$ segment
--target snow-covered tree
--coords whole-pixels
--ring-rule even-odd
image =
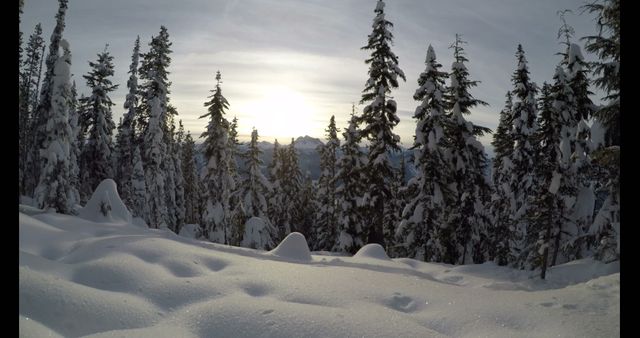
[[[161,26],[160,34],[152,39],[149,52],[141,54],[142,60],[139,70],[139,77],[143,81],[140,85],[140,104],[137,111],[139,116],[135,124],[140,131],[142,141],[139,145],[143,156],[143,163],[145,171],[145,183],[147,191],[147,200],[149,211],[149,218],[145,220],[151,228],[165,228],[169,226],[169,211],[166,204],[166,182],[167,148],[165,132],[166,128],[165,124],[167,120],[169,85],[167,69],[171,60],[169,56],[171,44],[168,40],[169,36],[165,27]]]
[[[167,208],[167,224],[169,229],[177,233],[177,209],[176,196],[177,192],[175,162],[175,125],[173,115],[178,115],[174,107],[169,104],[167,115],[165,116],[166,120],[164,135],[165,135],[164,142],[166,145],[167,152],[162,168],[165,175],[165,201]],[[169,112],[173,110],[173,114]]]
[[[317,195],[316,201],[317,205],[317,212],[313,232],[311,238],[313,238],[312,245],[315,250],[330,250],[334,245],[337,238],[336,211],[336,179],[337,151],[340,145],[340,142],[337,136],[337,131],[335,123],[335,118],[332,114],[328,127],[325,130],[327,134],[327,140],[326,144],[318,146],[317,150],[320,155],[320,175],[318,180]]]
[[[537,86],[530,80],[527,62],[522,46],[518,45],[516,56],[518,61],[517,68],[512,77],[514,86],[512,93],[514,101],[512,108],[512,138],[514,142],[514,147],[509,160],[513,166],[511,172],[509,185],[515,200],[513,207],[510,211],[512,216],[512,235],[511,255],[517,257],[516,265],[523,266],[527,256],[523,251],[528,226],[526,215],[530,206],[527,202],[527,196],[531,196],[534,182],[534,163],[536,154],[534,134],[537,128],[536,118],[537,114],[537,108],[535,96],[537,92]]]
[[[448,160],[453,171],[454,184],[453,191],[455,198],[452,205],[448,208],[447,229],[454,231],[452,239],[456,252],[450,257],[445,257],[445,262],[463,264],[472,262],[481,263],[487,258],[483,256],[488,250],[489,246],[486,234],[489,221],[486,205],[490,196],[490,185],[484,173],[488,161],[482,145],[475,137],[491,130],[476,125],[465,119],[463,115],[470,115],[470,109],[487,103],[473,97],[469,92],[470,88],[477,86],[478,81],[469,80],[469,73],[464,63],[468,61],[462,46],[464,42],[457,33],[456,40],[451,46],[454,50],[454,60],[449,78],[451,82],[446,94],[448,117],[451,123],[446,126],[445,131],[451,154]]]
[[[28,167],[29,153],[32,141],[31,137],[32,133],[31,127],[32,119],[32,115],[37,107],[40,72],[44,53],[43,49],[45,42],[42,36],[42,29],[40,23],[35,26],[34,32],[29,38],[25,51],[25,58],[19,65],[21,68],[19,82],[19,172],[20,176],[19,181],[19,186],[20,194],[31,194],[38,178],[28,175]]]
[[[238,130],[237,132],[238,122],[237,117],[234,117],[229,127],[229,134],[228,143],[230,160],[229,161],[229,170],[235,184],[235,188],[231,193],[229,204],[231,212],[230,221],[230,225],[233,230],[231,245],[239,245],[243,235],[245,220],[246,222],[245,208],[242,202],[242,191],[241,178],[239,174],[237,159],[242,156],[239,150],[240,143],[238,140]]]
[[[131,178],[131,196],[132,196],[131,212],[133,216],[141,218],[145,220],[150,219],[149,210],[147,200],[147,193],[145,175],[142,158],[140,152],[139,147],[135,146],[132,160],[133,166],[133,170]]]
[[[284,214],[283,210],[284,206],[283,177],[284,177],[283,168],[283,152],[277,139],[275,139],[272,154],[272,159],[268,167],[268,176],[271,187],[272,188],[268,198],[268,214],[269,218],[278,231],[279,232],[281,228],[284,221]],[[277,239],[278,241],[282,239],[281,234],[278,233]]]
[[[184,174],[182,170],[182,155],[184,139],[184,128],[181,120],[179,120],[178,132],[176,134],[175,141],[173,145],[172,158],[175,174],[175,211],[174,209],[176,223],[174,228],[176,233],[179,233],[182,226],[184,224],[186,211],[185,204],[185,191]]]
[[[453,179],[447,158],[445,131],[450,122],[445,113],[446,103],[444,99],[446,73],[440,70],[442,66],[436,60],[436,55],[433,49],[429,44],[426,59],[426,70],[420,74],[418,81],[419,87],[414,94],[414,99],[422,102],[416,109],[413,117],[417,120],[416,132],[413,146],[416,174],[408,183],[409,201],[402,213],[402,219],[396,231],[396,236],[403,247],[402,254],[407,256],[426,261],[430,260],[443,261],[452,254],[453,232],[446,228],[446,207],[453,196],[449,189],[449,185]]]
[[[105,48],[104,52],[98,54],[97,62],[89,62],[90,70],[88,74],[84,76],[91,91],[91,95],[85,98],[82,103],[86,108],[85,112],[88,116],[89,134],[86,143],[82,149],[81,183],[80,194],[83,201],[87,201],[100,182],[107,178],[113,178],[112,157],[114,150],[112,139],[113,132],[115,125],[113,121],[111,108],[114,104],[108,94],[117,89],[118,85],[114,85],[110,79],[114,74],[113,58]]]
[[[296,232],[302,233],[307,238],[311,238],[312,231],[316,217],[316,195],[317,187],[315,183],[311,178],[311,174],[307,169],[301,178],[301,183],[299,193],[299,214]],[[331,251],[331,248],[327,249]]]
[[[494,148],[494,155],[492,173],[493,193],[491,199],[491,206],[490,210],[493,225],[489,231],[492,238],[491,242],[492,246],[488,253],[490,258],[495,261],[498,265],[506,265],[510,262],[514,261],[516,257],[510,257],[510,243],[514,234],[510,231],[511,225],[511,210],[515,209],[515,198],[510,186],[510,177],[513,166],[510,159],[513,151],[514,142],[511,133],[513,123],[512,120],[512,97],[511,92],[507,92],[505,106],[500,113],[499,123],[495,132],[491,143]]]
[[[53,76],[50,83],[52,88],[51,95],[50,109],[44,117],[47,122],[45,126],[46,135],[40,151],[41,165],[41,174],[38,185],[35,190],[34,197],[39,208],[44,209],[54,208],[57,212],[67,214],[73,213],[74,194],[70,179],[70,152],[72,132],[69,122],[69,116],[71,97],[70,69],[71,63],[71,56],[68,42],[61,39],[58,45],[63,48],[63,55],[56,58],[55,67],[53,67]]]
[[[364,183],[366,178],[364,174],[365,164],[366,158],[359,146],[359,142],[361,138],[357,125],[355,112],[352,112],[351,118],[348,126],[343,133],[344,141],[341,147],[342,155],[338,163],[338,169],[336,175],[339,184],[336,189],[337,201],[337,230],[336,228],[337,238],[333,251],[344,252],[354,254],[365,244],[363,232],[365,219],[365,215],[362,204],[362,197],[366,190]]]
[[[24,177],[32,177],[35,183],[41,182],[41,171],[43,163],[48,160],[42,157],[40,150],[45,148],[45,143],[49,135],[48,127],[53,98],[52,93],[54,89],[53,79],[55,75],[54,72],[59,54],[60,43],[65,25],[65,16],[68,5],[68,0],[59,0],[59,8],[56,17],[56,23],[50,39],[49,49],[49,53],[46,59],[46,70],[44,78],[42,82],[37,108],[32,112],[31,121],[31,131],[33,137],[27,157],[26,169],[24,173]],[[35,186],[29,187],[27,183],[26,190],[28,194]]]
[[[200,223],[199,202],[200,198],[199,181],[195,160],[196,151],[194,142],[190,132],[187,132],[185,138],[182,148],[183,157],[181,162],[183,167],[182,169],[184,180],[185,216],[185,222],[189,224],[196,224]]]
[[[229,204],[230,195],[236,186],[230,171],[230,156],[228,143],[229,133],[229,122],[223,117],[230,104],[222,94],[221,81],[221,75],[219,70],[216,74],[216,87],[212,91],[211,100],[205,102],[205,107],[208,107],[208,112],[199,118],[210,118],[206,131],[202,133],[201,138],[204,137],[205,157],[207,164],[202,174],[201,174],[206,187],[205,194],[205,210],[203,216],[204,234],[209,240],[220,243],[228,244],[231,234],[229,224],[231,210]]]
[[[74,205],[78,205],[81,201],[79,190],[80,185],[80,173],[79,160],[81,156],[81,151],[80,146],[78,143],[78,134],[80,131],[80,127],[78,123],[78,119],[79,115],[78,108],[77,91],[75,81],[73,81],[70,91],[71,95],[69,105],[69,124],[71,129],[70,142],[69,178],[71,188],[70,192],[71,198],[70,204]]]
[[[384,246],[385,242],[383,234],[385,228],[392,228],[395,224],[389,224],[393,218],[390,206],[392,197],[391,186],[396,170],[391,164],[388,157],[389,151],[399,151],[400,137],[392,131],[399,121],[397,114],[397,103],[389,96],[392,88],[398,88],[398,77],[406,81],[404,73],[398,66],[398,58],[391,50],[393,35],[389,29],[393,27],[392,23],[385,18],[384,8],[385,4],[383,0],[378,0],[374,11],[376,15],[373,21],[373,32],[368,37],[368,44],[361,49],[371,51],[371,56],[364,61],[369,67],[369,78],[366,83],[360,103],[369,103],[364,107],[362,115],[358,119],[358,124],[362,125],[361,136],[370,142],[366,168],[367,185],[366,204],[371,221],[364,224],[362,241],[366,243],[378,243]]]
[[[137,81],[140,41],[139,37],[137,37],[134,46],[131,64],[129,70],[130,75],[127,84],[129,90],[124,103],[124,107],[127,111],[124,114],[122,121],[118,127],[118,133],[116,137],[116,155],[117,159],[116,174],[116,181],[118,185],[119,195],[126,206],[132,208],[135,203],[133,194],[132,179],[134,168],[134,153],[137,143],[135,122],[136,111],[138,104],[138,86]]]

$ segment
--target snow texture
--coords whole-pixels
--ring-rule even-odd
[[[375,243],[371,243],[364,246],[352,257],[357,258],[369,258],[381,260],[390,260],[383,247],[379,244]]]
[[[311,261],[312,258],[310,252],[305,236],[298,232],[293,232],[286,236],[282,241],[277,247],[269,252],[272,255],[280,257],[297,261]]]
[[[117,190],[116,183],[111,179],[104,179],[98,186],[87,203],[85,207],[80,210],[79,215],[80,217],[94,222],[111,223],[131,223],[132,221],[131,214],[120,198]]]
[[[309,337],[620,337],[620,267],[618,262],[606,264],[588,258],[551,267],[545,281],[540,281],[535,272],[516,270],[491,263],[456,266],[422,262],[407,258],[363,261],[357,258],[315,255],[302,264],[296,264],[261,251],[192,240],[161,230],[92,222],[74,216],[46,213],[31,216],[19,213],[19,336],[36,337]],[[304,237],[294,233],[282,243],[279,251],[299,245],[306,249]],[[301,257],[299,247],[291,254]]]

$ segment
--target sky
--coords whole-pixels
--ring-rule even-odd
[[[82,76],[89,71],[89,61],[95,61],[106,44],[114,57],[115,71],[113,82],[120,87],[111,94],[115,123],[122,117],[131,55],[136,35],[141,37],[141,51],[146,52],[152,36],[158,35],[161,25],[166,26],[172,43],[170,74],[170,103],[176,107],[185,127],[198,139],[208,121],[198,118],[207,112],[204,105],[215,86],[215,72],[221,70],[223,94],[231,104],[226,118],[238,117],[240,141],[248,140],[253,126],[257,129],[261,140],[288,143],[289,138],[306,135],[323,139],[331,115],[335,115],[337,127],[342,131],[346,126],[354,103],[359,113],[365,105],[358,105],[366,81],[368,66],[364,62],[370,52],[361,49],[372,29],[376,0],[109,0],[70,0],[63,37],[71,44],[73,78],[77,84],[79,93],[90,93]],[[573,10],[565,18],[575,30],[575,42],[584,47],[580,37],[596,34],[596,22],[590,13],[581,14],[582,0],[386,0],[385,17],[393,23],[394,44],[392,48],[407,79],[391,94],[397,102],[400,122],[394,130],[406,147],[412,145],[415,128],[413,113],[419,104],[412,96],[418,86],[417,78],[424,69],[427,46],[431,43],[444,70],[449,70],[453,59],[451,45],[458,32],[467,43],[465,47],[471,79],[481,81],[471,92],[472,96],[487,102],[490,106],[474,108],[468,120],[495,130],[516,65],[515,52],[518,44],[523,44],[533,80],[540,86],[545,81],[551,82],[563,48],[556,36],[561,23],[557,11],[565,9]],[[47,46],[54,25],[58,2],[53,0],[25,0],[20,26],[26,40],[37,23],[41,21]],[[493,154],[490,134],[480,139],[489,155]],[[584,53],[588,62],[595,56]]]

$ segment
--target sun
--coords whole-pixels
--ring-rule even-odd
[[[246,103],[238,110],[249,120],[240,122],[249,132],[253,126],[257,129],[262,140],[276,138],[282,143],[288,143],[289,138],[305,135],[311,135],[314,131],[314,127],[312,122],[314,114],[314,109],[300,92],[294,90],[286,86],[279,86],[266,89],[262,96],[255,100]]]

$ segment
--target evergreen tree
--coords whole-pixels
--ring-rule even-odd
[[[112,142],[112,137],[115,126],[112,117],[111,106],[114,106],[108,94],[116,89],[119,85],[113,85],[109,77],[114,76],[113,58],[105,48],[98,56],[97,62],[89,62],[91,70],[88,74],[83,76],[92,92],[91,96],[85,98],[82,103],[87,108],[89,131],[87,142],[83,147],[81,156],[83,157],[81,170],[82,184],[80,190],[80,194],[83,201],[87,201],[91,196],[94,190],[103,179],[113,178],[112,157],[114,150]]]
[[[229,134],[229,123],[224,117],[225,111],[230,106],[222,94],[220,73],[219,70],[216,74],[216,88],[212,91],[211,100],[203,104],[208,108],[208,112],[199,118],[209,118],[209,123],[206,131],[200,136],[204,138],[205,156],[207,163],[203,175],[206,188],[205,193],[206,206],[203,216],[205,238],[215,242],[229,244],[230,234],[229,219],[230,213],[229,199],[234,187],[234,182],[230,170],[230,158],[228,142]]]
[[[185,201],[185,186],[182,160],[183,156],[182,152],[184,147],[184,128],[180,119],[178,131],[176,134],[176,138],[171,155],[174,166],[175,176],[175,216],[176,222],[175,227],[175,231],[178,235],[185,221],[186,214]]]
[[[456,198],[448,211],[447,228],[455,232],[452,238],[456,252],[445,258],[445,262],[463,264],[472,262],[480,263],[485,260],[484,254],[488,249],[486,237],[486,230],[489,222],[488,215],[485,211],[490,195],[490,186],[484,174],[487,163],[487,158],[482,145],[475,137],[490,131],[486,128],[477,126],[465,119],[463,115],[469,115],[471,109],[479,105],[487,105],[487,103],[473,97],[469,92],[469,88],[477,86],[478,81],[469,81],[469,73],[464,63],[468,61],[465,55],[462,45],[464,41],[456,33],[456,42],[450,47],[454,49],[454,60],[450,77],[451,83],[447,90],[446,99],[449,111],[448,118],[452,121],[445,129],[445,134],[450,144],[451,154],[450,158],[454,181],[453,190]]]
[[[282,236],[285,232],[284,228],[285,216],[285,203],[284,184],[283,179],[285,176],[283,164],[284,160],[283,158],[284,152],[276,138],[274,145],[272,156],[272,160],[268,167],[269,181],[272,189],[269,197],[268,206],[268,215],[270,220],[277,230],[276,242],[279,242],[283,238]]]
[[[228,145],[229,149],[229,170],[235,184],[235,188],[231,193],[229,204],[231,212],[230,221],[230,226],[233,230],[232,239],[230,243],[233,245],[239,245],[242,239],[244,228],[244,224],[246,220],[245,212],[245,208],[242,202],[242,192],[241,179],[238,170],[237,158],[241,156],[239,149],[240,143],[238,139],[237,125],[238,127],[237,117],[234,117],[230,124],[229,131]]]
[[[445,131],[450,122],[445,113],[446,104],[444,100],[446,72],[440,71],[441,65],[436,60],[434,49],[429,45],[426,58],[426,69],[420,76],[418,80],[419,87],[414,94],[414,99],[422,102],[415,110],[414,117],[417,121],[416,133],[413,146],[416,170],[416,174],[408,183],[409,201],[402,213],[402,219],[396,231],[398,242],[403,243],[402,254],[414,258],[424,260],[446,261],[452,254],[453,232],[446,228],[446,207],[453,196],[449,189],[449,184],[453,179],[447,158]]]
[[[50,82],[51,86],[51,93],[50,110],[43,116],[47,122],[45,130],[47,134],[44,140],[40,154],[42,158],[39,183],[35,190],[34,197],[39,208],[44,209],[54,208],[57,212],[67,214],[73,213],[74,194],[70,179],[70,148],[72,132],[69,122],[69,115],[71,96],[70,69],[71,63],[71,56],[68,42],[61,40],[57,45],[63,48],[63,55],[57,57]]]
[[[37,181],[42,181],[40,170],[45,166],[48,159],[41,156],[40,150],[45,149],[49,142],[47,139],[50,135],[48,124],[52,105],[54,86],[53,79],[55,75],[54,72],[59,56],[60,43],[65,25],[64,19],[68,5],[68,0],[59,0],[59,8],[56,17],[56,23],[50,39],[49,52],[46,61],[46,69],[45,76],[43,80],[37,108],[32,112],[31,121],[31,131],[33,138],[31,142],[27,160],[27,167],[25,168],[24,177],[30,177]],[[27,193],[35,189],[35,185],[30,187],[28,181],[25,188]]]
[[[337,137],[337,131],[335,123],[335,118],[332,114],[329,125],[325,130],[327,133],[327,144],[318,146],[317,150],[320,155],[320,176],[318,180],[317,201],[317,210],[312,237],[315,241],[312,241],[314,249],[319,250],[330,250],[334,245],[337,238],[336,203],[336,179],[337,151],[340,145],[340,142]]]
[[[199,178],[195,163],[195,144],[191,136],[190,132],[187,131],[183,145],[182,158],[182,170],[184,178],[185,219],[185,222],[189,224],[196,224],[200,223],[199,202],[200,197],[199,186]]]
[[[537,128],[536,120],[537,110],[535,98],[537,91],[536,85],[530,81],[527,63],[522,46],[518,45],[516,56],[518,61],[517,68],[512,77],[514,88],[512,92],[514,100],[512,111],[512,137],[514,141],[514,148],[509,159],[513,166],[511,172],[509,185],[515,200],[511,213],[512,217],[512,238],[511,255],[517,258],[517,262],[512,262],[516,265],[524,267],[528,253],[523,252],[528,228],[526,213],[530,207],[527,202],[527,196],[532,195],[534,180],[534,166],[536,151],[535,146],[534,133]]]
[[[305,171],[304,175],[302,176],[299,194],[299,201],[300,205],[299,214],[299,222],[297,227],[297,231],[303,234],[307,238],[311,238],[312,231],[316,217],[316,196],[317,186],[311,178],[311,175],[309,171]],[[331,251],[331,248],[327,249]]]
[[[173,115],[177,115],[177,113],[170,113],[168,112],[166,116],[166,126],[167,128],[163,135],[165,135],[164,142],[166,145],[167,153],[161,167],[165,175],[165,201],[167,209],[167,224],[169,229],[178,234],[177,227],[177,209],[176,196],[177,192],[175,163],[174,158],[176,146],[175,137],[175,125]],[[175,110],[175,108],[170,105],[168,111]]]
[[[391,213],[392,196],[391,187],[395,172],[388,158],[389,151],[398,151],[399,136],[393,133],[392,129],[398,124],[397,105],[395,101],[389,97],[392,88],[398,88],[398,77],[406,81],[405,75],[398,66],[398,57],[389,49],[394,35],[388,29],[394,27],[392,23],[385,19],[384,9],[385,3],[379,0],[374,11],[376,15],[373,21],[373,32],[368,37],[368,44],[361,49],[371,51],[371,57],[364,61],[371,66],[368,72],[369,78],[364,88],[360,104],[368,103],[358,120],[358,124],[362,124],[362,137],[370,141],[366,170],[367,184],[366,204],[372,221],[364,224],[362,241],[366,243],[379,243],[384,246],[383,232],[393,227]]]
[[[40,23],[35,26],[34,32],[29,38],[25,51],[25,59],[19,64],[21,68],[19,82],[19,185],[20,194],[31,194],[36,183],[37,178],[27,175],[29,157],[28,156],[30,150],[32,133],[31,129],[32,117],[36,108],[39,82],[41,61],[44,57],[42,49],[45,44],[42,34],[41,24]]]
[[[515,209],[515,197],[511,189],[510,182],[510,177],[513,166],[511,160],[514,144],[512,136],[512,97],[511,92],[507,92],[505,106],[501,112],[498,126],[494,134],[492,143],[494,150],[493,168],[492,172],[493,192],[491,200],[491,213],[493,226],[490,231],[493,237],[492,246],[488,253],[490,258],[494,260],[498,265],[506,265],[510,262],[515,261],[516,257],[512,256],[510,249],[514,234],[511,230],[511,211]]]
[[[167,69],[171,60],[169,56],[171,44],[168,40],[169,36],[165,27],[161,26],[160,35],[151,39],[149,52],[141,54],[142,60],[138,75],[143,82],[140,86],[140,104],[138,108],[138,117],[136,124],[143,141],[138,144],[143,155],[143,164],[145,171],[145,183],[147,191],[146,199],[149,210],[149,218],[145,220],[151,228],[165,228],[169,226],[169,211],[166,204],[166,170],[167,160],[166,127],[169,89],[170,83],[167,78],[168,73]]]
[[[80,147],[78,143],[78,134],[80,130],[78,123],[78,106],[77,93],[75,81],[74,80],[70,90],[71,95],[69,105],[69,125],[71,130],[70,139],[70,152],[69,171],[70,193],[71,197],[70,204],[74,206],[80,204],[81,200],[79,192],[80,184],[80,173],[79,160],[81,156]]]
[[[281,238],[286,237],[290,232],[299,231],[302,223],[303,216],[301,210],[301,190],[302,176],[299,164],[297,152],[295,148],[295,143],[293,137],[288,147],[281,150],[282,172],[281,183],[282,181],[282,190],[284,198],[283,213],[284,222],[282,223],[281,234]]]
[[[127,84],[129,90],[124,104],[125,112],[121,123],[118,127],[118,133],[116,139],[116,144],[118,164],[116,167],[116,181],[118,185],[120,197],[126,206],[131,207],[135,204],[133,192],[132,180],[134,168],[134,152],[137,142],[135,131],[136,127],[135,121],[138,98],[137,94],[138,90],[137,77],[139,56],[140,40],[137,36],[134,46],[131,64],[129,70],[130,75]]]
[[[134,217],[139,217],[145,220],[150,219],[149,210],[147,202],[147,193],[145,175],[142,158],[140,152],[139,147],[135,145],[133,156],[133,170],[131,178],[131,191],[132,199],[131,212]]]
[[[361,138],[360,133],[357,128],[356,115],[353,111],[351,117],[348,127],[344,131],[343,136],[345,141],[341,147],[342,155],[338,163],[338,167],[336,175],[337,179],[340,184],[336,189],[337,201],[337,239],[333,251],[344,252],[354,254],[364,245],[363,234],[365,216],[362,204],[362,197],[365,192],[364,181],[365,157],[358,145]]]

